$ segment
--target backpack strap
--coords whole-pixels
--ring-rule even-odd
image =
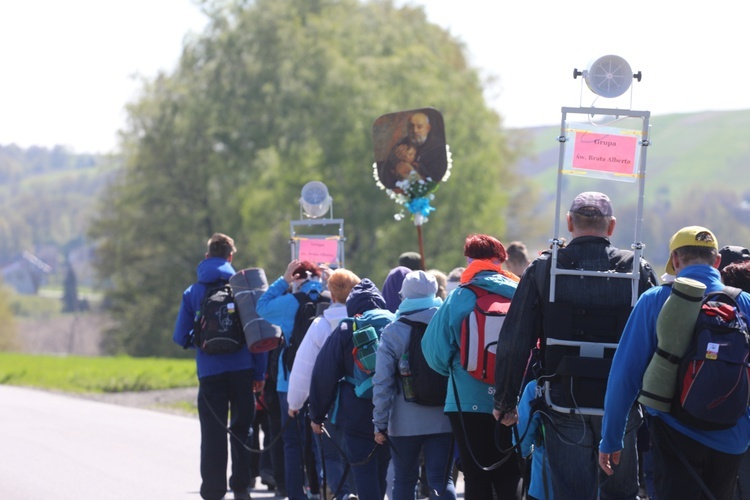
[[[477,297],[477,299],[482,297],[491,293],[493,293],[481,287],[474,285],[469,282],[470,283],[463,284],[458,286],[461,288],[467,289],[473,292]]]
[[[402,317],[400,317],[397,321],[401,322],[411,327],[413,327],[419,324],[428,324],[424,322],[410,320],[406,318]]]
[[[728,286],[724,286],[724,287],[721,291],[721,292],[730,297],[736,302],[737,298],[739,297],[742,292],[742,289],[736,287]]]

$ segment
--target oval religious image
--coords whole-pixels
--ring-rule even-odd
[[[373,141],[379,181],[388,189],[395,189],[398,181],[405,179],[422,179],[440,182],[447,171],[447,159],[445,133],[443,118],[438,110],[431,108],[416,109],[387,114],[378,118],[373,125]]]

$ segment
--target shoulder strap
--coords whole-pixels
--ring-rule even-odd
[[[708,293],[704,295],[703,300],[704,303],[721,296],[724,296],[730,299],[730,305],[737,306],[736,301],[742,290],[735,287],[725,286],[724,288],[718,291]],[[719,298],[719,301],[724,302],[728,301],[723,301]]]
[[[420,324],[424,325],[428,323],[423,322],[415,321],[407,319],[403,317],[401,317],[396,321],[399,321],[411,327],[413,327]]]
[[[479,298],[480,298],[493,292],[491,292],[483,288],[476,285],[470,283],[459,285],[459,287],[470,290]]]
[[[742,289],[735,287],[729,286],[725,286],[722,290],[723,293],[732,298],[736,303],[736,300],[742,292]]]
[[[223,285],[228,283],[228,279],[222,278],[218,278],[218,279],[208,282],[203,282],[203,283],[207,289],[210,288],[217,287],[215,286]]]

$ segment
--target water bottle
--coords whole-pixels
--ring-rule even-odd
[[[408,357],[408,353],[404,353],[399,362],[399,369],[404,398],[408,402],[414,402],[416,398],[413,385],[413,380],[410,369]]]

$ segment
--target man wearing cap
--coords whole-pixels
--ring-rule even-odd
[[[747,449],[750,438],[750,413],[730,429],[707,431],[683,424],[668,413],[646,407],[650,417],[650,429],[655,471],[655,485],[658,498],[692,499],[705,498],[696,476],[700,478],[716,499],[728,499],[732,497],[740,459]],[[600,466],[608,476],[618,467],[627,411],[638,395],[646,368],[657,349],[656,322],[662,307],[673,290],[669,287],[657,287],[645,293],[637,303],[628,321],[613,361],[607,392],[599,457]],[[721,259],[716,238],[710,230],[699,226],[690,226],[681,229],[671,237],[669,248],[670,252],[666,273],[677,277],[694,279],[706,285],[706,293],[720,291],[723,287],[718,269]],[[735,300],[743,315],[750,315],[750,295],[744,292]],[[685,460],[690,464],[690,468],[683,464]]]
[[[538,376],[539,389],[547,391],[540,399],[544,442],[549,468],[549,480],[554,498],[635,498],[638,491],[635,431],[628,433],[624,454],[616,475],[608,479],[598,468],[595,449],[600,437],[601,412],[581,411],[580,407],[602,408],[608,366],[603,352],[611,352],[611,344],[616,344],[632,303],[632,281],[628,279],[608,279],[608,273],[630,273],[633,268],[634,252],[616,248],[609,240],[615,229],[616,221],[609,196],[599,192],[584,192],[575,197],[567,215],[567,226],[572,238],[569,244],[557,251],[557,268],[601,272],[603,276],[557,275],[555,282],[555,301],[550,301],[551,252],[545,252],[527,268],[517,288],[498,340],[495,377],[494,414],[502,424],[511,425],[516,422],[519,393],[528,380]],[[605,340],[593,339],[589,342],[558,342],[569,333],[575,340],[573,322],[577,315],[590,314],[595,320],[587,320],[585,333],[592,328]],[[643,259],[639,264],[638,293],[642,293],[656,284],[657,280],[649,264]],[[541,371],[531,369],[530,354],[536,345],[541,346]],[[598,378],[588,388],[573,392],[581,376],[590,381],[595,374]],[[616,311],[623,320],[619,323],[613,323],[604,311]],[[641,422],[637,411],[631,410],[632,427]],[[576,371],[563,374],[563,360]],[[592,357],[596,364],[597,374],[588,373],[593,370]],[[593,346],[596,356],[584,350]],[[584,395],[597,403],[582,400]],[[556,358],[552,353],[565,352]],[[518,429],[520,435],[526,429]]]

